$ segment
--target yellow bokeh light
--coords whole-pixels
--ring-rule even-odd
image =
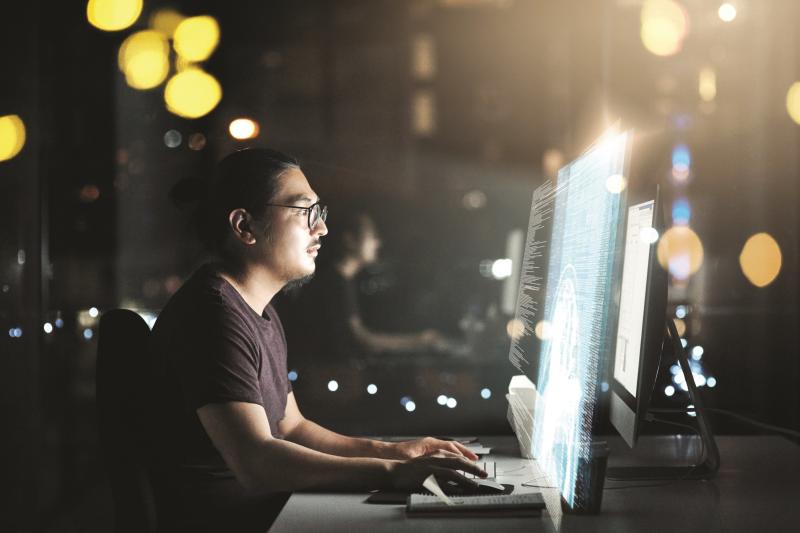
[[[222,90],[220,84],[214,77],[198,68],[191,67],[173,76],[166,84],[164,96],[168,111],[185,118],[198,118],[204,116],[216,107],[222,96]]]
[[[255,138],[259,133],[259,124],[252,120],[247,118],[239,118],[232,121],[229,126],[229,132],[233,138],[241,140]]]
[[[798,124],[800,124],[800,82],[794,82],[787,93],[786,104],[788,113],[792,119]]]
[[[89,0],[86,10],[88,22],[102,31],[115,31],[124,29],[132,25],[138,18],[142,10],[142,0]]]
[[[185,19],[175,28],[173,45],[176,52],[183,58],[190,61],[204,61],[210,56],[218,44],[220,35],[219,25],[213,17],[207,16],[197,16]]]
[[[708,102],[712,101],[716,96],[716,78],[715,71],[709,67],[701,69],[699,76],[698,90],[699,94],[703,101]]]
[[[699,237],[689,226],[673,226],[664,233],[658,242],[657,254],[660,265],[667,270],[678,280],[686,280],[691,275],[697,272],[702,265],[704,254],[703,247]]]
[[[26,131],[24,123],[18,115],[8,115],[4,116],[0,116],[0,161],[6,161],[16,156],[24,146],[26,137]]]
[[[757,287],[764,287],[770,284],[779,274],[782,263],[782,255],[779,245],[771,235],[762,232],[752,236],[746,241],[739,258],[741,269],[747,279]]]
[[[676,2],[672,0],[645,0],[641,13],[641,30],[640,34],[642,42],[646,49],[657,56],[669,56],[679,52],[688,31],[688,18],[683,8]]]
[[[506,330],[509,337],[514,340],[517,340],[522,337],[525,331],[524,323],[520,319],[514,318],[507,323]]]
[[[168,38],[172,38],[177,27],[187,17],[172,9],[160,9],[151,15],[149,24],[152,29],[161,33]]]
[[[165,80],[169,70],[169,48],[167,40],[161,32],[150,30],[144,30],[131,35],[121,44],[118,56],[119,69],[125,74],[127,85],[137,89],[150,89],[159,85]]]
[[[685,321],[679,318],[672,319],[674,323],[679,337],[683,337],[686,332],[687,327]]]

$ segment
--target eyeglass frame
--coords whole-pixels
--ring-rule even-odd
[[[309,231],[313,231],[320,221],[325,222],[327,218],[328,210],[327,206],[323,206],[319,200],[313,204],[307,207],[302,206],[279,204],[274,204],[270,203],[264,204],[265,206],[289,208],[298,209],[307,211],[307,223]],[[319,207],[319,215],[317,220],[313,227],[311,224],[311,216],[312,212],[315,207]]]

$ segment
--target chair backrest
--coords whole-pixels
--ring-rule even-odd
[[[143,318],[133,311],[122,309],[115,309],[104,313],[100,319],[97,350],[96,389],[100,441],[111,484],[115,506],[116,532],[137,532],[154,533],[157,529],[157,513],[149,468],[151,430],[148,430],[148,391],[151,381],[151,359],[149,354],[150,330]]]

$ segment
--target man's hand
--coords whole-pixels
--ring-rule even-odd
[[[441,440],[430,437],[426,437],[421,439],[401,442],[393,444],[391,450],[393,459],[412,459],[418,457],[429,456],[442,451],[452,454],[456,457],[463,457],[472,461],[478,460],[478,456],[458,442]]]
[[[456,470],[472,473],[482,478],[488,475],[473,462],[458,454],[446,451],[440,451],[431,455],[420,456],[406,461],[393,461],[390,470],[390,480],[392,488],[400,490],[415,490],[421,488],[423,482],[429,475],[433,474],[439,482],[453,481],[464,487],[476,487],[476,482],[465,477]]]

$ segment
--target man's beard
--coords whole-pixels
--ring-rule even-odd
[[[298,289],[312,280],[314,276],[313,271],[311,274],[300,277],[292,280],[286,283],[281,290],[281,292],[290,293]]]

